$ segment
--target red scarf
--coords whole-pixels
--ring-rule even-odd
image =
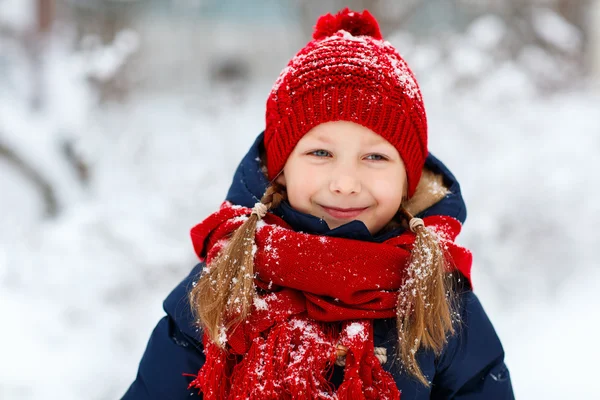
[[[255,300],[248,320],[232,332],[223,332],[227,351],[222,351],[204,335],[206,361],[189,387],[201,389],[206,400],[239,399],[399,399],[400,393],[390,373],[384,370],[374,354],[372,319],[395,318],[398,292],[404,280],[415,235],[409,231],[380,243],[308,234],[294,231],[285,221],[270,212],[258,223],[255,238],[254,272],[256,285],[269,293]],[[192,229],[191,234],[195,251],[202,261],[209,263],[225,245],[227,235],[237,229],[251,213],[251,209],[224,202],[219,210]],[[453,243],[462,226],[456,219],[444,216],[424,217],[425,225],[437,233],[449,253],[452,265],[470,279],[471,252]],[[338,343],[348,347],[343,383],[336,391],[328,379],[336,358],[335,347]],[[330,322],[343,321],[341,330]]]

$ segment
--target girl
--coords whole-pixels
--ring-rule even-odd
[[[467,215],[458,183],[448,169],[427,150],[427,121],[420,90],[411,71],[396,50],[382,39],[377,22],[367,11],[359,13],[346,9],[335,15],[323,15],[317,22],[313,38],[288,64],[273,86],[266,106],[266,127],[239,166],[226,200],[218,211],[192,229],[192,242],[201,262],[163,304],[168,315],[156,327],[140,365],[138,376],[124,399],[182,399],[199,396],[208,399],[510,399],[514,398],[501,343],[470,286],[471,253],[454,242]]]

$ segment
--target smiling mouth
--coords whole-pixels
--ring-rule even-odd
[[[350,219],[355,218],[369,207],[359,208],[340,208],[321,206],[328,214],[335,218],[340,219]]]

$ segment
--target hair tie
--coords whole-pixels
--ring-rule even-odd
[[[348,351],[348,347],[338,344],[336,347],[336,359],[335,364],[344,368],[346,364],[346,356]],[[374,354],[377,359],[383,366],[387,361],[387,349],[384,347],[374,347]]]
[[[418,218],[412,217],[409,223],[410,230],[414,233],[418,233],[416,231],[417,227],[424,227],[424,221],[420,218]]]
[[[251,216],[252,215],[257,215],[258,219],[261,220],[266,214],[268,210],[268,207],[264,204],[260,202],[257,202],[252,210]]]

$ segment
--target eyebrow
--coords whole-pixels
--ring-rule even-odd
[[[314,139],[321,141],[325,143],[332,144],[332,141],[327,138],[328,137],[315,136]]]
[[[379,138],[374,138],[368,141],[366,144],[370,146],[382,145],[391,144],[382,137],[377,137]]]
[[[375,146],[389,144],[384,138],[380,137],[376,138],[374,138],[365,143],[366,146]],[[314,136],[314,138],[312,139],[318,140],[324,143],[330,144],[334,144],[334,142],[327,137],[323,136]]]

